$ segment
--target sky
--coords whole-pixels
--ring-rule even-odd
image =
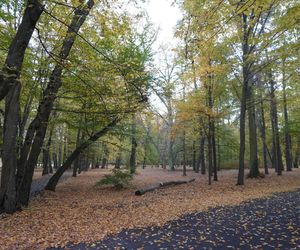
[[[181,17],[181,13],[178,7],[176,6],[172,6],[172,2],[175,0],[147,0],[146,8],[148,12],[151,21],[154,23],[155,27],[159,27],[159,31],[158,35],[157,40],[154,46],[157,48],[159,45],[167,43],[174,44],[174,37],[173,39],[174,28],[177,22]]]
[[[147,0],[145,8],[147,10],[150,20],[154,25],[156,30],[158,29],[157,39],[153,45],[153,50],[158,51],[160,46],[165,45],[171,45],[175,46],[176,42],[173,35],[174,33],[175,27],[177,23],[181,18],[181,12],[177,6],[172,5],[173,0]],[[166,112],[166,108],[155,94],[150,96],[150,101],[155,108],[158,113],[162,114]],[[159,53],[155,56],[154,61],[159,60]]]

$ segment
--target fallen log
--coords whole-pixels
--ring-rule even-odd
[[[182,180],[176,181],[162,182],[150,187],[147,187],[143,189],[138,189],[140,190],[135,191],[135,195],[139,196],[145,194],[146,192],[150,192],[164,187],[177,185],[186,184],[195,181],[195,179],[191,179],[187,181]]]

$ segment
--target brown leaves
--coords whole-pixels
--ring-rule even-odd
[[[96,187],[95,184],[103,175],[108,173],[107,170],[95,170],[85,173],[75,178],[70,178],[58,186],[56,193],[46,192],[41,196],[33,200],[29,208],[11,215],[0,217],[0,249],[42,249],[48,247],[63,246],[70,242],[76,243],[81,242],[95,242],[108,234],[117,232],[125,228],[142,227],[152,225],[161,225],[170,220],[174,219],[183,214],[196,211],[205,210],[211,207],[237,204],[245,200],[267,196],[274,192],[292,190],[300,187],[300,170],[296,169],[292,172],[279,177],[273,173],[263,179],[246,179],[246,186],[235,186],[237,172],[233,170],[219,172],[220,182],[214,182],[212,186],[207,186],[207,177],[189,171],[187,177],[182,177],[180,171],[171,172],[160,169],[152,169],[148,168],[140,171],[133,181],[134,187],[119,192],[111,188]],[[196,178],[194,183],[162,189],[138,197],[134,195],[134,189],[161,182],[181,179],[186,180]]]

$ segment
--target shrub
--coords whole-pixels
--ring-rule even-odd
[[[111,174],[104,175],[103,179],[97,182],[97,185],[112,185],[118,190],[120,190],[126,187],[130,186],[130,181],[131,181],[133,177],[129,172],[120,170],[118,169],[113,169]]]

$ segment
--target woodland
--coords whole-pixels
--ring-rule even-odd
[[[214,187],[220,191],[223,184],[227,194],[236,204],[244,200],[299,187],[300,135],[300,0],[176,0],[171,2],[181,10],[182,16],[174,29],[175,44],[161,44],[157,50],[153,45],[160,30],[151,22],[142,0],[129,1],[125,0],[102,1],[90,0],[0,0],[0,138],[1,156],[0,209],[4,221],[12,213],[22,221],[22,214],[44,201],[33,197],[33,187],[37,180],[43,182],[42,187],[35,187],[38,193],[46,193],[47,198],[60,197],[50,203],[53,210],[59,202],[64,202],[63,194],[70,185],[74,198],[67,196],[65,203],[72,204],[84,193],[87,198],[94,192],[101,192],[101,197],[91,199],[97,204],[110,200],[115,204],[114,196],[119,197],[121,192],[130,200],[128,190],[134,195],[134,190],[144,193],[155,190],[149,194],[154,203],[157,192],[165,192],[176,200],[176,190],[183,190],[200,198],[190,203],[184,203],[160,220],[165,222],[185,212],[201,209],[201,192],[212,192]],[[85,187],[90,182],[89,193],[75,192],[76,188]],[[112,184],[123,192],[107,188],[107,184]],[[211,194],[221,202],[221,198],[216,192]],[[203,189],[197,191],[197,184]]]

